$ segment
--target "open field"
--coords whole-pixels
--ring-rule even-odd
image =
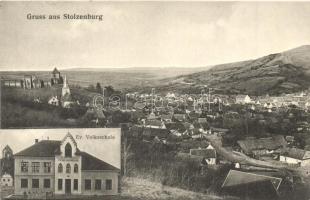
[[[121,197],[127,199],[135,199],[156,200],[154,199],[163,200],[190,200],[208,200],[235,199],[231,197],[221,197],[214,195],[210,194],[210,195],[206,194],[189,191],[177,188],[172,187],[164,186],[160,183],[152,182],[145,179],[133,178],[124,178],[122,184],[122,192]]]

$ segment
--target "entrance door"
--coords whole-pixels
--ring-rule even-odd
[[[67,194],[71,194],[71,179],[66,179],[65,182],[65,193]]]

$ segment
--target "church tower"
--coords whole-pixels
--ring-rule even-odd
[[[62,91],[62,96],[65,96],[66,94],[70,95],[70,89],[67,82],[66,76],[65,74],[64,79]]]

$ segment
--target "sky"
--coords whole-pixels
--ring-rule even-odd
[[[55,66],[61,69],[80,67],[96,67],[100,68],[127,67],[200,67],[257,58],[263,56],[310,44],[310,2],[191,2],[0,2],[0,70],[49,70]],[[27,20],[27,14],[38,15],[61,15],[66,14],[103,14],[103,20]]]
[[[2,152],[3,148],[8,144],[12,149],[14,154],[19,152],[29,147],[35,143],[35,139],[42,140],[62,140],[69,131],[75,139],[77,143],[78,148],[82,151],[86,152],[116,167],[120,168],[120,143],[121,139],[120,129],[102,128],[93,128],[87,129],[82,129],[15,129],[0,129],[0,151]],[[112,135],[116,137],[113,139],[86,139],[86,135],[95,135],[97,136]],[[76,139],[76,135],[82,136],[82,139]]]

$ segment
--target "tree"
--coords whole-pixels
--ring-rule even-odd
[[[110,86],[105,86],[105,95],[103,96],[108,97],[109,97],[115,93],[115,91],[113,87],[114,86],[108,85]]]
[[[101,93],[102,92],[102,88],[99,82],[97,82],[96,87],[96,91],[97,93]]]
[[[132,152],[131,148],[131,144],[128,144],[128,142],[127,138],[124,138],[123,147],[123,175],[126,176],[129,168],[128,163],[129,159],[134,155]]]
[[[90,84],[87,89],[92,92],[95,92],[96,90],[94,86],[95,85]]]

